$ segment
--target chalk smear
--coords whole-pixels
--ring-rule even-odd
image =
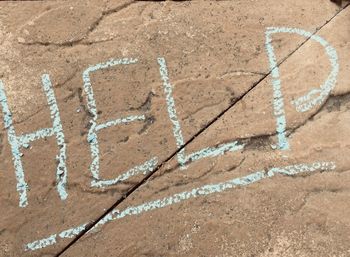
[[[255,183],[264,179],[271,178],[277,174],[280,174],[288,176],[293,176],[304,172],[327,171],[335,170],[336,166],[334,162],[316,162],[308,164],[299,164],[272,168],[267,171],[257,171],[242,177],[215,184],[209,184],[187,191],[175,194],[171,196],[148,202],[135,206],[128,207],[122,211],[115,209],[98,222],[95,226],[88,231],[89,233],[99,227],[113,221],[129,216],[138,215],[150,211],[166,207],[190,199],[222,192],[226,191],[226,190],[249,185],[250,184]],[[87,222],[85,224],[72,228],[66,230],[58,234],[49,235],[49,237],[34,241],[25,245],[24,247],[26,251],[31,250],[36,250],[44,248],[57,243],[57,238],[70,238],[83,230],[87,226]]]

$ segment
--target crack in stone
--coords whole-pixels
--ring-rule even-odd
[[[160,173],[159,173],[150,179],[150,181],[153,181],[157,179],[158,178],[162,177],[167,174],[169,174],[173,172],[178,169],[179,169],[180,165],[177,163],[176,165],[169,169],[166,169],[164,172]],[[227,172],[231,172],[235,170],[241,166],[244,162],[246,158],[247,157],[243,157],[239,163],[240,164],[234,165],[227,170],[220,170],[216,172],[213,173],[213,175],[218,173]],[[198,177],[194,178],[192,178],[192,182],[194,180],[202,179],[201,178],[207,175],[214,169],[217,164],[217,160],[215,160],[214,166],[208,171],[206,172],[202,175]],[[157,192],[160,192],[165,190],[161,190]],[[175,184],[175,186],[179,186],[177,185]],[[191,182],[186,183],[187,184]],[[186,163],[189,164],[191,163]],[[181,184],[184,185],[186,184]]]
[[[74,79],[74,78],[77,74],[79,72],[78,69],[76,69],[73,74],[66,78],[63,82],[59,83],[57,83],[55,84],[55,88],[60,88],[64,86],[64,85],[68,83],[72,80]]]
[[[91,126],[90,120],[93,118],[93,114],[88,110],[88,108],[85,103],[83,95],[83,89],[79,87],[75,92],[75,93],[78,97],[80,105],[80,109],[83,111],[84,115],[82,118],[82,121],[83,129],[81,129],[80,134],[82,136],[86,135],[88,132]]]
[[[158,95],[154,94],[151,90],[148,95],[146,99],[140,106],[136,107],[134,107],[130,108],[130,111],[143,111],[145,112],[150,110],[151,108],[152,102],[152,98]]]
[[[199,180],[211,173],[214,168],[215,168],[217,164],[217,160],[215,160],[215,161],[211,166],[209,169],[199,176],[195,178],[192,178],[186,181],[182,181],[176,182],[176,183],[172,185],[168,185],[160,189],[152,194],[152,195],[156,195],[161,192],[168,190],[170,187],[173,188],[179,187],[187,185],[191,183],[193,183],[194,180]],[[163,175],[165,174],[167,173],[163,173]],[[160,177],[159,175],[158,177]]]
[[[239,163],[237,164],[239,165],[234,165],[231,167],[226,171],[224,172],[231,172],[242,166],[244,162],[246,159],[246,158],[244,155],[243,157]]]
[[[3,151],[4,143],[3,145],[4,137],[3,133],[0,133],[0,155],[2,155]]]
[[[44,42],[40,42],[36,41],[32,42],[19,42],[19,44],[30,46],[46,46],[67,47],[73,47],[79,45],[91,45],[95,43],[96,42],[83,42],[99,25],[101,22],[105,17],[110,15],[121,11],[138,2],[140,2],[134,0],[121,5],[115,8],[113,8],[109,10],[102,11],[102,12],[101,16],[94,21],[89,27],[89,28],[86,33],[83,37],[72,41],[62,42],[64,43]]]
[[[219,101],[211,104],[207,104],[200,107],[195,110],[183,118],[184,121],[190,118],[193,118],[191,117],[197,114],[197,113],[207,108],[213,107],[218,105],[222,103],[223,101],[221,100]]]
[[[301,205],[292,213],[296,214],[302,210],[306,205],[308,201],[308,200],[311,196],[326,192],[333,193],[345,192],[349,192],[350,190],[350,189],[346,188],[317,188],[307,192],[305,196],[304,195]]]
[[[144,122],[144,126],[138,131],[139,136],[140,135],[147,131],[150,126],[156,121],[156,118],[152,115],[146,115],[146,118]]]
[[[39,114],[47,108],[47,106],[44,106],[38,109],[38,110],[24,118],[20,120],[15,121],[17,120],[15,120],[13,121],[13,125],[15,125],[23,123],[27,121],[35,116]]]

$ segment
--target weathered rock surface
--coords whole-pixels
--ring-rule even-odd
[[[294,256],[350,256],[349,232],[350,140],[350,50],[350,7],[339,8],[328,1],[174,1],[92,1],[32,1],[0,2],[0,78],[7,97],[1,96],[0,129],[0,256],[170,256]],[[41,77],[48,73],[57,104],[65,142],[57,144],[56,134],[44,136],[43,128],[52,129],[54,114],[43,90]],[[5,101],[9,107],[17,139],[20,135],[39,131],[33,140],[16,154],[11,136],[11,125],[4,109]],[[13,156],[22,160],[28,205],[20,207],[22,189],[17,182],[19,170],[14,168]],[[67,170],[55,171],[64,158]],[[73,243],[80,232],[88,232]],[[277,71],[270,53],[276,56]],[[271,41],[266,41],[267,33],[271,32]],[[62,201],[63,189],[68,195]],[[88,229],[97,222],[96,228]],[[66,155],[60,159],[63,150]]]

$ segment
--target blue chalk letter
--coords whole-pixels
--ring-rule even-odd
[[[331,64],[332,69],[324,84],[317,88],[312,89],[306,94],[298,98],[292,102],[298,112],[305,112],[310,110],[316,106],[319,105],[327,98],[331,91],[335,86],[337,77],[339,70],[338,58],[336,50],[323,38],[310,32],[301,29],[281,27],[268,27],[265,33],[266,37],[265,47],[267,51],[273,82],[272,80],[274,103],[274,112],[276,119],[277,132],[279,149],[286,150],[290,147],[286,135],[286,120],[285,115],[283,94],[282,94],[279,70],[272,42],[271,35],[277,33],[282,33],[297,34],[313,40],[322,45],[325,49]]]
[[[20,151],[21,146],[22,147],[28,148],[30,142],[48,137],[55,136],[59,147],[59,154],[56,156],[58,163],[56,174],[57,184],[57,188],[60,198],[64,201],[67,197],[67,193],[65,187],[67,179],[66,156],[66,147],[62,125],[56,100],[49,76],[48,74],[42,74],[42,80],[43,88],[46,95],[50,110],[53,124],[53,128],[46,128],[27,134],[17,136],[13,125],[12,114],[9,108],[6,95],[2,81],[0,79],[0,102],[2,107],[4,123],[8,134],[8,140],[11,147],[17,182],[17,190],[19,193],[19,206],[24,207],[28,205],[27,194],[27,184],[25,180],[24,172],[21,158],[22,154]]]
[[[214,157],[221,155],[227,152],[232,152],[237,151],[243,149],[244,145],[240,144],[236,141],[220,145],[216,147],[208,147],[198,151],[185,156],[184,140],[182,134],[180,123],[177,116],[175,105],[175,101],[173,95],[173,87],[170,83],[169,78],[168,71],[165,59],[161,57],[157,59],[160,69],[159,68],[161,78],[163,82],[164,91],[165,93],[168,112],[170,120],[173,126],[173,132],[176,142],[178,149],[181,149],[177,155],[178,161],[182,169],[186,169],[186,163],[193,162],[199,160],[203,158]]]
[[[113,185],[119,182],[127,179],[140,173],[146,174],[147,173],[153,171],[157,164],[157,158],[153,158],[140,165],[133,168],[127,171],[123,174],[114,179],[108,180],[101,180],[99,176],[99,143],[97,133],[100,130],[113,126],[130,123],[136,121],[145,121],[145,115],[130,116],[109,121],[101,124],[97,124],[98,115],[96,103],[90,78],[90,73],[103,69],[109,68],[118,65],[128,65],[137,63],[138,59],[131,59],[125,58],[123,59],[112,59],[104,63],[100,63],[89,67],[83,72],[84,90],[87,95],[87,107],[92,116],[90,123],[90,128],[87,136],[87,140],[90,145],[92,162],[90,168],[93,178],[90,186],[99,187],[103,187]]]

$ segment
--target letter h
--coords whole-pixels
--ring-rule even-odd
[[[8,141],[11,147],[12,157],[14,165],[17,182],[17,190],[19,193],[19,206],[24,207],[28,206],[27,193],[28,186],[25,180],[25,176],[22,163],[22,157],[23,155],[20,150],[21,147],[28,148],[30,143],[37,140],[53,136],[56,137],[57,144],[59,147],[59,154],[56,156],[58,163],[56,172],[57,188],[60,198],[64,201],[67,197],[66,186],[67,177],[66,158],[66,145],[61,121],[59,111],[54,93],[50,79],[48,74],[42,74],[42,83],[49,107],[53,126],[50,128],[44,128],[28,134],[17,135],[13,123],[12,114],[9,108],[3,82],[0,79],[0,104],[2,108],[4,122],[8,137]]]

